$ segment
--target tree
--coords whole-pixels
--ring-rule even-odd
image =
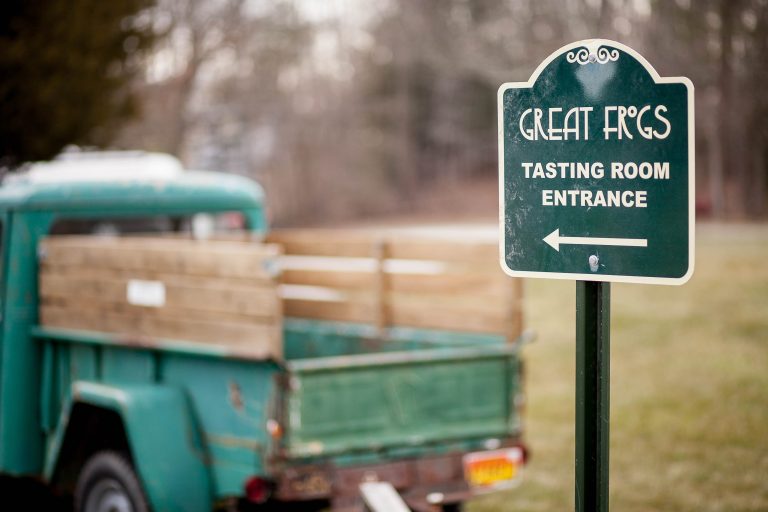
[[[694,2],[667,2],[656,0],[652,4],[653,17],[649,32],[651,52],[649,56],[663,74],[689,76],[696,86],[697,160],[697,180],[700,198],[707,198],[704,206],[711,208],[712,216],[737,218],[765,216],[766,208],[768,169],[766,165],[766,140],[768,136],[768,103],[760,86],[768,78],[764,63],[768,41],[768,3],[763,0],[698,0]],[[708,185],[705,197],[702,185]]]
[[[311,40],[308,24],[299,16],[295,3],[290,0],[271,0],[267,2],[240,0],[159,0],[153,12],[159,30],[167,31],[167,36],[157,43],[147,61],[147,72],[136,88],[145,106],[140,117],[124,126],[114,146],[127,149],[144,149],[173,153],[189,167],[223,170],[254,177],[267,187],[272,210],[282,219],[305,208],[316,195],[299,191],[308,181],[302,165],[309,169],[315,166],[313,146],[321,137],[303,128],[311,114],[297,111],[296,98],[307,96],[297,90],[299,84],[309,86],[306,66]],[[319,84],[314,83],[310,91],[314,94]]]
[[[104,145],[109,141],[120,121],[134,114],[137,108],[129,86],[135,73],[140,69],[142,55],[155,38],[151,19],[147,13],[154,0],[6,0],[0,7],[0,149],[0,167],[14,167],[24,162],[52,158],[67,144]]]
[[[496,90],[503,81],[527,79],[540,60],[569,37],[568,5],[531,0],[527,3],[493,2],[485,0],[424,0],[419,2],[396,0],[391,10],[372,24],[371,32],[375,50],[361,58],[361,91],[368,106],[370,124],[388,144],[381,144],[379,160],[385,172],[394,176],[397,189],[405,191],[403,200],[415,198],[428,188],[439,182],[495,177],[497,171]],[[379,54],[388,55],[387,59],[378,59]]]
[[[267,187],[275,223],[296,224],[420,209],[429,194],[476,184],[494,185],[497,165],[496,89],[505,81],[526,81],[541,61],[561,45],[577,40],[598,37],[621,41],[644,54],[663,76],[689,76],[696,86],[697,205],[702,212],[724,217],[765,215],[768,204],[768,98],[759,86],[768,80],[768,66],[763,65],[768,49],[768,0],[391,0],[384,2],[264,0],[159,0],[152,12],[156,29],[169,32],[146,60],[147,72],[137,87],[146,106],[142,119],[130,124],[113,146],[173,152],[192,168],[215,168],[253,176]]]

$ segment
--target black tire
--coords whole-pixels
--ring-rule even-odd
[[[288,502],[272,501],[262,504],[254,504],[243,499],[240,505],[239,512],[321,512],[330,510],[330,504],[326,501],[298,502]]]
[[[75,491],[75,512],[149,512],[149,508],[139,480],[131,463],[121,454],[110,451],[100,451],[89,458],[79,475]]]
[[[461,512],[465,509],[463,503],[453,503],[455,504],[450,504],[442,506],[442,512]]]

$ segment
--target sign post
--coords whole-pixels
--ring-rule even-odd
[[[694,132],[693,86],[687,78],[663,78],[633,49],[612,41],[596,39],[576,42],[553,53],[537,68],[529,81],[501,85],[498,96],[500,196],[500,257],[503,270],[514,277],[569,279],[577,281],[576,365],[576,510],[580,512],[608,512],[610,349],[610,282],[683,285],[692,275],[694,266]]]
[[[576,304],[576,437],[576,508],[577,512],[608,511],[610,388],[610,283],[578,280]]]

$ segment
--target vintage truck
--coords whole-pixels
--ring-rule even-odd
[[[459,510],[466,499],[514,480],[526,457],[522,439],[523,388],[520,349],[523,340],[520,283],[501,274],[494,245],[319,231],[267,233],[263,191],[255,182],[234,175],[185,171],[158,178],[137,177],[114,180],[17,181],[0,188],[0,313],[0,474],[33,477],[74,498],[77,511],[200,511],[222,508],[363,510],[357,486],[369,480],[390,481],[413,510]],[[281,308],[277,351],[248,351],[248,335],[208,342],[188,341],[184,334],[131,335],[131,323],[143,325],[143,319],[115,308],[113,316],[124,322],[106,325],[101,307],[125,291],[112,281],[108,288],[91,267],[109,256],[76,259],[56,270],[57,239],[122,238],[138,231],[180,239],[199,214],[242,220],[241,246],[277,245],[279,255],[253,271],[275,275]],[[193,308],[171,326],[193,339],[206,325]],[[365,293],[370,287],[378,299],[354,305],[347,296],[318,293],[335,287]],[[475,285],[489,293],[458,308],[441,301],[460,298],[465,287]],[[320,301],[295,296],[303,288],[320,294]],[[413,308],[409,300],[426,291],[427,302]],[[150,316],[151,303],[130,308]],[[317,261],[339,260],[325,270]],[[143,290],[152,302],[157,290]],[[223,259],[220,268],[236,268]],[[74,307],[62,309],[53,299]],[[254,303],[237,303],[245,311]],[[44,278],[44,270],[60,278]]]

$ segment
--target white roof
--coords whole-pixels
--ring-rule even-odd
[[[140,180],[163,181],[177,177],[184,170],[181,162],[176,158],[168,154],[137,151],[122,151],[80,152],[71,151],[60,154],[53,161],[33,163],[24,171],[7,175],[4,183],[37,183],[92,182],[128,180]]]

